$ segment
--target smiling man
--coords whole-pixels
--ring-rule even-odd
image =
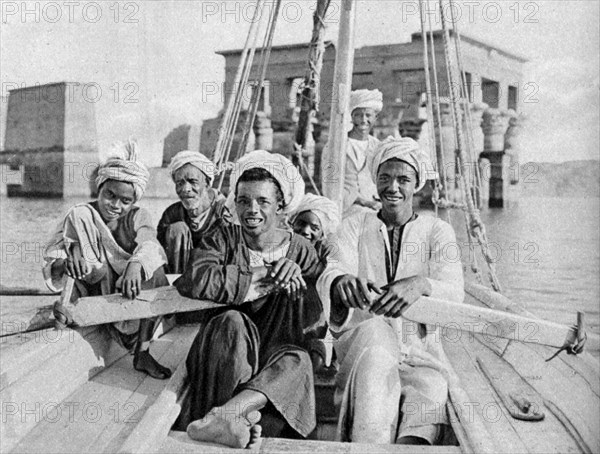
[[[218,443],[240,448],[252,445],[260,433],[257,423],[262,414],[261,426],[267,436],[305,437],[315,428],[314,388],[310,358],[305,349],[307,342],[302,327],[302,307],[306,283],[317,279],[324,268],[309,240],[278,227],[282,216],[295,209],[304,194],[304,183],[297,169],[283,156],[259,150],[247,154],[237,162],[230,179],[239,224],[223,224],[210,235],[203,237],[199,246],[193,250],[189,265],[182,276],[174,284],[182,295],[199,299],[208,299],[224,305],[221,313],[214,316],[198,334],[188,355],[187,364],[191,390],[188,408],[183,409],[181,421],[193,439]]]
[[[225,198],[217,190],[210,188],[215,174],[215,166],[209,159],[199,152],[185,150],[178,153],[172,158],[169,167],[169,171],[175,184],[175,190],[180,200],[167,208],[160,219],[157,229],[158,240],[166,251],[168,262],[168,272],[175,274],[182,274],[188,262],[191,250],[198,245],[202,236],[207,234],[213,229],[219,221],[230,219],[229,213],[225,205]]]
[[[425,364],[435,365],[441,354],[439,338],[426,333],[425,327],[401,318],[403,311],[423,295],[461,302],[463,297],[463,275],[460,261],[446,256],[447,246],[456,246],[455,236],[451,226],[437,218],[412,212],[413,195],[423,187],[431,169],[428,157],[411,138],[395,139],[390,137],[380,145],[373,159],[371,171],[382,205],[381,211],[363,211],[345,219],[341,226],[337,261],[333,261],[320,278],[317,287],[326,308],[331,307],[330,328],[337,338],[334,345],[340,365],[336,380],[336,402],[341,403],[339,434],[341,440],[367,443],[432,444],[439,440],[447,420],[444,404],[447,396],[447,385],[441,373]]]
[[[364,89],[351,92],[349,109],[351,114],[352,128],[348,134],[344,183],[343,216],[345,217],[355,212],[365,208],[377,211],[380,207],[380,203],[376,199],[377,192],[369,171],[369,163],[380,142],[370,134],[379,113],[383,109],[382,94],[379,90],[369,90]]]

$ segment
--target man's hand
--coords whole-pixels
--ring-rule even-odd
[[[306,288],[306,284],[302,276],[302,270],[298,264],[284,257],[282,257],[273,265],[270,271],[270,276],[276,285],[283,289],[285,289],[288,295],[295,299],[302,290],[303,292]]]
[[[83,280],[91,271],[91,267],[83,255],[81,249],[78,244],[74,243],[66,250],[67,257],[63,264],[65,273],[74,279]]]
[[[427,280],[421,276],[415,276],[408,278],[404,278],[382,287],[383,295],[371,306],[370,311],[375,314],[393,318],[397,318],[409,307],[423,295],[427,296],[431,294],[431,285]]]
[[[332,292],[332,296],[335,301],[340,302],[344,307],[351,308],[366,309],[372,305],[373,301],[370,294],[370,291],[381,293],[375,284],[368,280],[351,275],[344,275],[336,282]]]
[[[127,266],[124,274],[123,274],[121,283],[122,295],[130,299],[135,299],[139,294],[141,290],[142,278],[142,272],[141,274],[142,267],[139,262],[130,262]]]

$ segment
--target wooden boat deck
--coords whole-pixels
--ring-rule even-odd
[[[185,396],[185,357],[197,330],[197,326],[177,326],[152,344],[152,353],[176,372],[170,380],[155,380],[133,369],[131,355],[109,339],[104,330],[94,327],[71,330],[44,329],[33,333],[15,334],[0,338],[0,397],[2,408],[0,452],[153,452],[228,453],[236,450],[190,440],[185,433],[172,430]],[[391,453],[526,452],[531,453],[600,452],[600,373],[598,361],[588,355],[570,356],[563,353],[549,363],[545,362],[554,350],[550,348],[446,329],[442,339],[448,361],[458,379],[457,386],[451,390],[448,408],[453,429],[460,446],[383,446],[333,442],[337,417],[333,408],[333,381],[316,377],[317,410],[319,425],[307,440],[263,439],[258,450],[265,453],[280,452],[374,452]],[[499,391],[514,392],[525,396],[545,413],[545,420],[533,422],[513,419],[500,397]],[[481,304],[481,300],[468,295],[467,302]],[[495,308],[520,312],[520,306]],[[490,372],[491,380],[482,372],[481,363]]]

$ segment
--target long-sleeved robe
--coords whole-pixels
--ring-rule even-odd
[[[164,252],[156,238],[156,234],[150,214],[144,209],[135,206],[123,216],[107,224],[99,214],[97,200],[89,203],[78,204],[71,208],[58,226],[44,254],[45,264],[43,271],[47,286],[54,291],[62,290],[65,274],[61,269],[57,274],[52,274],[52,265],[57,259],[67,259],[66,247],[77,246],[88,262],[93,271],[82,280],[76,280],[71,297],[72,302],[80,297],[117,293],[117,283],[130,262],[139,262],[142,267],[142,290],[169,284],[162,268],[166,261]],[[131,348],[136,341],[139,321],[129,321],[106,326],[113,336],[127,348]],[[149,340],[152,334],[152,324],[147,324],[147,329],[139,333],[141,340]]]
[[[372,201],[377,194],[376,185],[372,180],[370,168],[370,161],[378,146],[381,142],[373,136],[368,136],[367,141],[361,141],[349,138],[347,144],[346,161],[344,179],[343,217],[347,217],[362,208],[354,204],[358,196],[368,200]]]
[[[341,440],[380,443],[394,443],[398,437],[417,436],[433,442],[440,425],[447,423],[444,405],[447,395],[447,384],[440,373],[430,368],[399,366],[403,355],[424,352],[440,359],[441,347],[438,336],[423,335],[418,325],[402,318],[393,319],[374,315],[365,310],[349,309],[345,317],[335,317],[339,308],[333,308],[329,327],[337,338],[334,344],[340,365],[336,381],[336,401],[341,407],[338,435]],[[390,269],[394,261],[387,228],[376,212],[364,211],[346,218],[341,227],[337,256],[319,279],[317,288],[328,314],[331,303],[331,286],[337,277],[348,274],[372,280],[379,287],[400,279],[419,275],[427,278],[432,288],[432,297],[461,302],[464,296],[462,266],[456,255],[456,241],[452,227],[443,221],[426,215],[419,215],[404,226],[399,243],[400,248],[396,269]],[[403,400],[402,415],[398,414],[401,395]]]
[[[187,359],[188,372],[191,385],[190,406],[182,411],[181,425],[203,417],[214,407],[223,405],[236,393],[244,389],[251,389],[262,393],[268,398],[268,404],[263,413],[263,428],[269,436],[276,436],[282,433],[266,423],[265,413],[286,423],[300,435],[306,436],[315,428],[314,386],[310,359],[304,348],[308,340],[303,332],[302,307],[303,301],[293,301],[283,292],[271,293],[251,302],[244,302],[252,281],[249,250],[245,243],[240,225],[223,225],[209,236],[203,237],[199,247],[193,250],[189,265],[183,274],[174,284],[182,295],[199,299],[207,299],[224,304],[222,312],[212,317],[205,327],[199,331]],[[316,280],[322,271],[323,265],[311,244],[299,235],[291,234],[291,238],[286,257],[300,265],[305,281]]]
[[[229,220],[231,216],[225,205],[225,197],[216,191],[208,188],[212,202],[209,208],[204,212],[199,220],[192,219],[183,205],[181,201],[172,204],[163,212],[157,228],[157,236],[167,255],[168,265],[168,272],[176,274],[182,274],[188,262],[191,250],[199,245],[201,238],[215,229],[221,220]]]

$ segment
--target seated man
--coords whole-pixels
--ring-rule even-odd
[[[291,216],[291,222],[294,232],[307,238],[314,247],[321,261],[325,264],[330,260],[336,260],[335,254],[337,246],[335,235],[340,223],[339,209],[335,203],[328,198],[307,193],[302,200],[301,204]],[[328,333],[327,315],[323,311],[323,307],[315,287],[310,286],[304,301],[303,315],[304,329],[305,333],[311,337],[309,352],[315,373],[321,373],[327,371],[324,367],[328,355],[324,340]]]
[[[246,155],[238,161],[230,179],[239,224],[224,224],[209,236],[205,236],[192,252],[189,266],[174,284],[182,295],[194,298],[212,300],[225,305],[220,314],[213,316],[197,336],[186,359],[191,389],[189,408],[184,408],[179,423],[185,425],[190,438],[241,448],[253,443],[259,435],[258,419],[262,417],[262,427],[268,436],[307,436],[316,426],[313,380],[310,358],[304,348],[306,341],[302,330],[301,313],[305,279],[316,279],[324,268],[311,244],[303,237],[277,227],[280,216],[296,207],[304,192],[304,183],[296,168],[283,156],[258,150]]]
[[[167,268],[169,273],[182,274],[188,261],[191,250],[199,244],[201,238],[215,227],[217,221],[229,218],[228,211],[225,207],[225,197],[211,187],[215,172],[214,164],[201,153],[193,151],[181,151],[172,158],[169,167],[170,174],[175,184],[175,190],[180,200],[167,208],[160,219],[157,230],[159,241],[166,251],[168,263]]]
[[[430,164],[427,155],[421,151],[414,140],[387,138],[375,153],[371,170],[383,206],[380,212],[363,211],[345,219],[340,230],[338,258],[322,274],[317,287],[326,308],[331,307],[330,328],[337,339],[334,345],[340,365],[336,380],[336,401],[341,407],[338,435],[341,440],[367,443],[434,444],[442,433],[447,420],[444,404],[447,398],[447,384],[440,371],[422,365],[428,360],[433,364],[442,357],[438,337],[426,334],[425,327],[401,318],[403,311],[423,295],[461,302],[464,294],[461,261],[449,260],[444,253],[445,247],[456,243],[452,227],[442,220],[412,212],[413,195],[424,186]]]
[[[60,290],[64,284],[65,274],[75,280],[71,301],[84,296],[111,294],[120,288],[124,296],[134,300],[141,290],[169,284],[162,268],[166,262],[164,251],[156,239],[156,232],[149,212],[134,205],[143,196],[150,173],[137,159],[136,144],[131,142],[126,145],[118,144],[119,156],[111,158],[99,167],[96,182],[98,189],[98,199],[89,203],[77,204],[69,210],[65,218],[59,225],[49,246],[45,251],[44,277],[49,288],[56,291]],[[171,375],[171,371],[154,360],[148,350],[157,320],[142,320],[130,322],[122,322],[107,326],[112,336],[128,350],[135,345],[134,367],[156,378],[165,379]]]

